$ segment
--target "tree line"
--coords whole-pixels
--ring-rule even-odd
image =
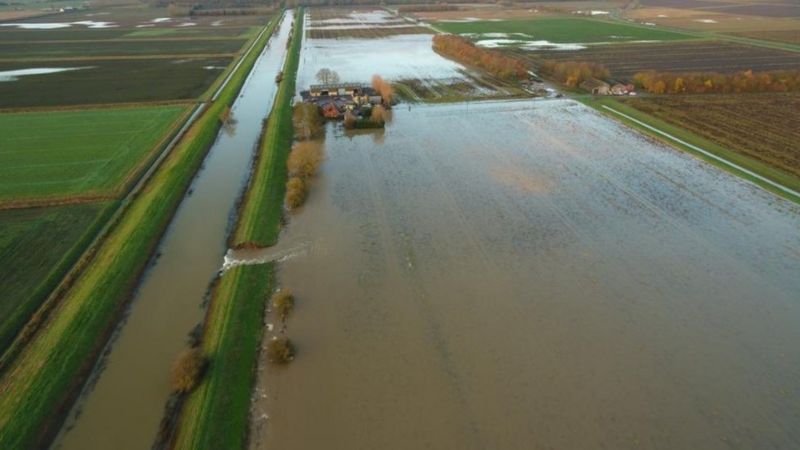
[[[538,67],[541,74],[553,79],[570,87],[575,87],[592,78],[602,79],[607,79],[610,75],[609,70],[601,64],[592,62],[580,61],[560,61],[546,60]]]
[[[635,84],[649,93],[658,94],[671,94],[736,93],[781,92],[796,91],[800,90],[800,71],[769,71],[755,72],[750,70],[727,74],[713,72],[699,73],[673,73],[650,71],[636,73],[633,78]]]
[[[460,36],[448,34],[440,34],[433,37],[433,50],[440,54],[467,65],[476,66],[483,69],[492,75],[503,80],[522,79],[527,77],[527,67],[519,60],[506,56],[498,51],[485,49],[478,47],[468,40]]]

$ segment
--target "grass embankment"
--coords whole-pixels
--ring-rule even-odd
[[[302,20],[297,20],[291,44],[283,69],[284,78],[277,93],[260,145],[259,154],[248,190],[244,197],[240,213],[239,222],[231,241],[233,247],[258,246],[264,247],[274,245],[278,236],[285,186],[287,179],[286,164],[291,147],[294,131],[292,121],[292,108],[300,51],[303,28]]]
[[[214,290],[205,323],[202,347],[211,363],[204,380],[188,398],[181,413],[174,447],[180,449],[243,449],[247,440],[251,397],[263,329],[263,313],[273,285],[273,263],[236,267],[226,272]],[[293,135],[291,102],[293,97],[303,31],[302,8],[297,14],[291,43],[284,66],[284,78],[280,85],[260,149],[260,155],[241,209],[236,234],[238,242],[271,243],[277,241],[286,175],[286,162]]]
[[[800,191],[800,179],[790,175],[769,165],[720,145],[710,140],[697,135],[688,130],[668,123],[614,99],[584,96],[575,98],[583,103],[651,137],[687,152],[720,168],[750,181],[771,192],[793,201],[800,203],[800,199],[754,177],[699,152],[692,148],[668,138],[645,127],[640,124],[606,110],[603,105],[607,106],[636,119],[650,126],[739,166],[795,191]]]
[[[42,328],[20,352],[8,352],[0,362],[3,371],[0,382],[0,449],[44,448],[55,433],[114,327],[124,305],[138,281],[163,232],[215,138],[220,127],[219,116],[223,109],[232,104],[277,21],[274,19],[253,50],[244,57],[244,61],[216,102],[211,104],[161,165],[150,181],[131,203],[84,271],[76,280]],[[17,354],[10,362],[9,353]]]

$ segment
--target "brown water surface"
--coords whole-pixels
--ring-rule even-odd
[[[527,449],[791,449],[800,447],[800,207],[678,151],[656,143],[574,101],[554,100],[397,107],[392,122],[377,140],[371,133],[344,134],[336,125],[327,131],[326,158],[306,205],[293,215],[281,240],[312,242],[308,251],[280,263],[279,282],[296,293],[296,308],[288,322],[288,334],[299,348],[296,360],[289,367],[262,366],[255,405],[253,448],[290,450]]]

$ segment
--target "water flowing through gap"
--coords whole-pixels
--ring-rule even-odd
[[[173,360],[186,345],[188,334],[202,319],[204,311],[201,306],[210,282],[218,271],[227,248],[226,243],[237,201],[246,183],[263,122],[271,109],[277,89],[274,77],[282,68],[293,17],[292,11],[286,11],[280,25],[259,57],[232,107],[232,124],[222,129],[160,243],[155,264],[149,267],[109,348],[67,419],[52,448],[60,450],[123,449],[147,449],[153,444],[169,393],[168,377]]]

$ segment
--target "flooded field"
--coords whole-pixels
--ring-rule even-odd
[[[334,127],[328,130],[325,165],[311,187],[309,201],[291,220],[272,256],[281,258],[303,241],[306,249],[280,263],[279,282],[295,293],[297,303],[287,329],[299,352],[289,367],[263,366],[255,398],[253,449],[375,449],[672,448],[794,448],[800,446],[800,327],[800,208],[687,155],[651,141],[569,99],[399,107],[384,132],[350,134]]]
[[[168,382],[171,365],[180,351],[185,348],[189,332],[202,320],[203,312],[201,306],[209,283],[220,268],[226,248],[226,241],[236,201],[244,186],[263,121],[270,109],[276,92],[275,75],[282,67],[292,16],[288,11],[278,31],[257,61],[232,108],[233,122],[222,130],[160,244],[155,265],[148,270],[132,302],[128,315],[110,346],[107,357],[101,362],[54,444],[54,449],[147,449],[153,444],[170,390]]]
[[[411,100],[425,99],[430,101],[475,98],[495,98],[525,95],[522,91],[501,80],[479,73],[451,60],[444,58],[433,51],[431,30],[405,21],[398,16],[385,11],[332,9],[313,10],[306,18],[308,33],[305,37],[297,84],[300,89],[307,89],[309,85],[317,83],[315,76],[322,67],[336,71],[342,81],[368,83],[375,73],[393,82],[402,84],[402,89],[398,89],[398,94]]]

